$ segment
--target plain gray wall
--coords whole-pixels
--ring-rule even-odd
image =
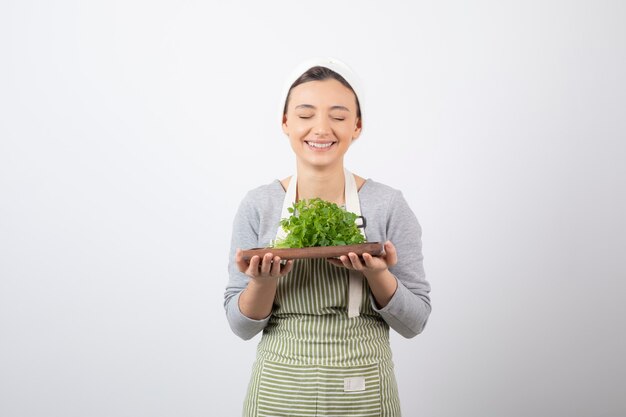
[[[432,285],[433,313],[424,334],[410,340],[391,336],[405,417],[508,416],[626,416],[625,366],[626,133],[626,3],[619,1],[471,1],[404,2],[344,1],[293,2],[121,1],[2,1],[0,5],[0,395],[0,415],[10,417],[239,416],[258,339],[244,343],[229,331],[222,307],[231,224],[238,203],[248,189],[289,175],[296,165],[275,113],[283,80],[295,64],[310,56],[331,55],[346,61],[361,75],[366,91],[363,135],[349,152],[345,165],[356,173],[401,189],[422,224],[426,272]]]

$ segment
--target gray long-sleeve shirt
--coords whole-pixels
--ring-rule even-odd
[[[430,314],[431,308],[429,295],[430,285],[425,279],[421,246],[421,228],[414,214],[408,205],[401,192],[383,184],[367,179],[359,191],[359,196],[361,211],[367,222],[365,230],[368,241],[391,241],[397,249],[398,263],[388,269],[398,279],[398,287],[388,304],[381,309],[377,308],[374,298],[370,296],[373,309],[380,314],[390,327],[406,338],[413,337],[422,331]],[[229,280],[226,288],[224,304],[228,321],[234,333],[246,340],[251,338],[266,327],[270,317],[260,320],[255,320],[247,317],[240,311],[238,302],[240,294],[247,286],[249,277],[239,271],[235,262],[235,253],[237,248],[245,249],[268,246],[271,240],[275,238],[280,219],[285,192],[279,180],[275,180],[269,184],[258,187],[248,192],[241,203],[234,219],[231,245],[229,257]]]

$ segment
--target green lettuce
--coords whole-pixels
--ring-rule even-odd
[[[323,246],[332,246],[356,244],[365,242],[364,238],[356,224],[357,215],[343,209],[336,204],[317,198],[307,200],[302,200],[295,203],[288,209],[291,214],[289,218],[281,219],[280,224],[287,235],[283,240],[274,241],[273,248],[297,248]]]

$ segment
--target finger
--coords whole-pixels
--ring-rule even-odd
[[[352,264],[350,260],[347,256],[343,255],[339,257],[339,259],[344,267],[351,269],[352,269]]]
[[[278,255],[273,258],[273,262],[271,266],[271,270],[270,274],[272,277],[276,277],[280,276],[281,269],[280,258]]]
[[[391,241],[387,241],[384,246],[385,248],[386,256],[385,254],[385,259],[387,263],[388,266],[392,266],[396,264],[398,260],[397,253],[397,251],[395,247],[392,243]]]
[[[283,267],[281,271],[281,275],[285,275],[289,273],[292,269],[294,261],[293,260],[289,260]]]
[[[273,257],[272,253],[268,253],[264,255],[261,266],[261,274],[265,276],[269,274],[271,267],[271,261]]]
[[[260,258],[257,254],[251,258],[248,268],[246,272],[247,275],[255,277],[258,276]]]
[[[371,254],[367,253],[364,253],[362,256],[366,267],[371,268],[375,267],[374,262],[374,258]]]
[[[335,266],[339,267],[343,267],[344,266],[342,262],[338,259],[334,258],[326,258],[327,262],[328,262],[334,265]]]
[[[351,261],[352,265],[353,268],[357,270],[361,270],[363,269],[363,265],[358,256],[356,253],[350,252],[349,255],[348,255]]]

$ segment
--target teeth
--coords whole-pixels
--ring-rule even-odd
[[[328,143],[324,143],[324,144],[321,143],[307,142],[310,146],[318,148],[327,148],[331,146],[332,144],[332,142]]]

